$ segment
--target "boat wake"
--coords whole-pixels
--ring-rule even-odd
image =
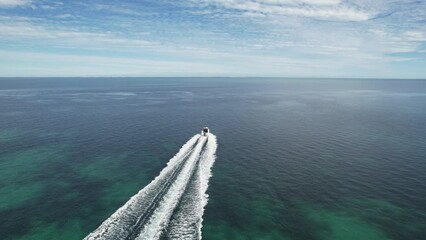
[[[215,160],[215,154],[217,147],[217,143],[216,136],[210,133],[208,137],[197,134],[184,144],[177,154],[167,163],[167,165],[153,181],[135,195],[125,204],[107,219],[94,231],[87,236],[84,240],[107,239],[125,239],[129,240],[140,239],[201,239],[202,218],[204,210],[208,200],[208,196],[206,193],[208,186],[208,182],[211,175],[211,168]]]

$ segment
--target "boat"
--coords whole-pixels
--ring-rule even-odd
[[[210,132],[208,127],[204,127],[202,130],[201,135],[203,136],[207,136],[209,132]]]

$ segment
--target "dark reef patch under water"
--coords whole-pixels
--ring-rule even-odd
[[[187,139],[207,124],[218,137],[218,150],[208,193],[210,197],[204,216],[202,233],[204,239],[287,239],[291,240],[354,239],[369,239],[422,240],[426,233],[426,81],[408,80],[242,79],[149,78],[85,79],[4,79],[0,80],[0,235],[2,239],[81,239],[97,227],[118,208],[153,179]]]

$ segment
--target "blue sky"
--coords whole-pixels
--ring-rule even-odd
[[[426,0],[177,0],[173,1],[159,0],[80,0],[66,1],[34,0],[0,0],[0,76],[237,76],[308,77],[368,77],[391,78],[426,78]]]

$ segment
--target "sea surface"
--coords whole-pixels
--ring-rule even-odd
[[[208,185],[205,209],[201,219],[201,235],[203,239],[356,240],[426,240],[426,80],[345,79],[189,78],[0,78],[0,239],[83,239],[97,229],[130,199],[147,186],[162,172],[184,144],[199,134],[202,127],[208,126],[217,139],[217,150]],[[166,234],[163,239],[174,239]]]

